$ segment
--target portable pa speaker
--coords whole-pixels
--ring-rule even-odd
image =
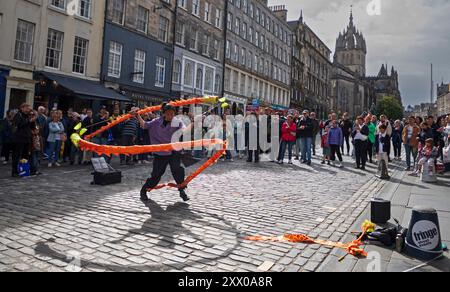
[[[384,224],[388,222],[391,218],[391,202],[389,201],[375,198],[371,200],[371,220],[373,223],[380,224]]]
[[[122,177],[122,173],[114,169],[107,163],[103,157],[99,158],[93,158],[91,159],[94,170],[93,175],[95,180],[91,183],[95,185],[100,185],[102,186],[121,183]]]

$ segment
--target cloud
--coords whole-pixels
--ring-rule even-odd
[[[413,104],[430,101],[430,63],[434,63],[435,72],[435,82],[450,82],[450,16],[450,1],[446,0],[381,0],[381,16],[368,16],[366,7],[371,0],[344,0],[340,1],[332,0],[269,0],[269,5],[286,5],[289,11],[288,20],[294,20],[299,18],[300,10],[303,10],[304,19],[333,52],[335,48],[335,42],[339,32],[344,30],[348,24],[349,18],[350,5],[353,5],[354,22],[356,26],[363,34],[366,40],[368,49],[367,62],[367,75],[376,75],[382,63],[388,63],[389,67],[393,64],[399,72],[400,84],[403,99],[405,104]]]

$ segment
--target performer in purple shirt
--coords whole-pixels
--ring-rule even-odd
[[[181,129],[189,131],[181,120],[174,119],[176,111],[174,107],[168,104],[163,104],[162,108],[163,116],[146,123],[139,114],[137,115],[141,128],[147,129],[150,137],[151,145],[168,144],[172,143],[172,137],[174,133]],[[141,201],[145,203],[149,201],[147,194],[148,190],[157,187],[169,164],[170,166],[172,174],[177,184],[179,185],[183,183],[185,179],[185,170],[181,165],[181,154],[177,151],[173,151],[171,152],[158,152],[154,153],[153,170],[150,178],[146,182],[142,188],[140,193],[141,197]],[[186,203],[189,199],[184,189],[179,189],[180,196]]]

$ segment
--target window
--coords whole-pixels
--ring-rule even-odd
[[[51,3],[52,6],[57,8],[65,10],[66,8],[66,1],[64,0],[52,0]]]
[[[190,49],[193,50],[197,50],[197,37],[198,33],[197,31],[193,31],[191,34],[190,45]]]
[[[203,70],[200,68],[197,69],[196,78],[196,88],[198,89],[202,89],[203,83]]]
[[[232,22],[233,18],[233,14],[229,13],[228,12],[227,25],[228,30],[232,31],[232,26],[233,20]]]
[[[141,31],[142,32],[147,33],[148,29],[149,10],[141,6],[138,7],[137,20],[137,30]]]
[[[233,55],[233,60],[236,62],[240,61],[239,60],[239,46],[236,44],[235,43]]]
[[[225,70],[224,87],[225,90],[231,90],[230,86],[231,70],[230,68],[226,68]],[[217,78],[216,81],[217,83]]]
[[[157,57],[156,62],[156,75],[155,86],[160,87],[164,87],[165,81],[165,75],[166,59],[161,57]]]
[[[121,25],[125,24],[124,23],[124,16],[125,4],[125,0],[112,0],[112,21]]]
[[[92,11],[92,0],[79,0],[78,13],[79,16],[89,19],[91,19],[92,14],[91,9]]]
[[[247,0],[243,0],[242,7],[242,8],[245,14],[246,13],[247,15],[248,11],[248,7]]]
[[[76,73],[83,74],[83,76],[86,72],[86,68],[88,49],[88,44],[89,44],[88,40],[79,37],[75,37],[74,53],[73,58],[73,66],[72,71]]]
[[[215,22],[215,26],[220,29],[222,28],[222,13],[224,12],[220,11],[222,10],[216,9],[216,15]]]
[[[178,6],[183,8],[186,9],[187,9],[187,0],[178,0]]]
[[[199,16],[200,10],[200,5],[199,0],[193,0],[192,9],[192,13],[197,16]]]
[[[210,46],[209,36],[205,34],[203,40],[202,53],[203,55],[207,55],[209,54]]]
[[[145,72],[146,52],[144,51],[139,50],[135,50],[134,67],[133,78],[133,82],[137,83],[144,84]]]
[[[246,50],[247,49],[243,48],[241,50],[241,55],[240,62],[241,60],[241,65],[245,66],[246,62]]]
[[[204,20],[209,23],[210,23],[211,19],[210,13],[211,7],[211,5],[207,2],[205,2],[205,11]]]
[[[185,28],[184,24],[180,23],[177,24],[176,33],[176,43],[184,46],[184,42]]]
[[[214,93],[218,94],[219,93],[221,81],[220,76],[221,75],[217,74],[215,75],[214,86]]]
[[[244,22],[242,28],[242,38],[247,39],[247,23]]]
[[[162,16],[160,16],[159,28],[158,39],[164,42],[167,42],[169,26],[169,20],[166,18]]]
[[[226,43],[226,58],[230,59],[231,57],[231,45],[230,41],[227,40]]]
[[[214,53],[213,57],[215,60],[219,60],[219,53],[220,51],[219,42],[218,40],[214,40]]]
[[[240,19],[236,17],[235,22],[235,32],[238,36],[240,33]]]
[[[178,61],[175,61],[173,73],[173,83],[180,84],[181,82],[181,73],[182,67],[181,62],[177,60]]]
[[[211,93],[213,92],[213,86],[214,70],[211,68],[206,68],[205,73],[205,83],[204,90]]]
[[[31,63],[32,59],[33,50],[34,36],[35,24],[27,22],[22,20],[18,20],[16,35],[15,50],[14,59],[22,62]]]
[[[248,37],[248,41],[251,43],[253,43],[253,38],[254,32],[252,27],[250,27],[249,30]]]
[[[249,13],[251,18],[255,17],[254,16],[254,8],[253,3],[250,3],[249,8]]]
[[[193,86],[193,64],[191,61],[187,61],[185,62],[184,75],[184,85],[191,87]]]
[[[63,46],[63,40],[64,34],[61,32],[51,29],[49,29],[48,32],[46,58],[45,66],[52,68],[59,69],[60,69],[61,61]]]
[[[120,44],[116,42],[111,41],[110,44],[109,60],[108,71],[108,76],[118,78],[120,78],[121,71],[122,53],[123,46]]]

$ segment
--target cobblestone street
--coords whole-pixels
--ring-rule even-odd
[[[336,241],[341,240],[359,215],[363,212],[373,192],[381,188],[383,183],[373,177],[375,168],[371,166],[366,174],[354,169],[350,157],[346,157],[346,168],[342,169],[320,165],[320,161],[315,159],[311,168],[305,165],[281,166],[265,161],[258,165],[237,161],[233,163],[222,162],[212,167],[192,182],[188,190],[191,200],[188,204],[182,203],[176,191],[168,189],[155,191],[150,194],[152,201],[147,207],[139,201],[139,190],[152,166],[123,167],[123,184],[104,187],[90,185],[92,178],[89,167],[63,167],[59,169],[43,169],[45,175],[28,179],[9,179],[9,168],[1,167],[0,190],[0,271],[136,271],[315,271],[330,252],[330,248],[312,245],[281,243],[249,242],[242,239],[248,235],[281,235],[285,233],[302,233],[314,237]]]

